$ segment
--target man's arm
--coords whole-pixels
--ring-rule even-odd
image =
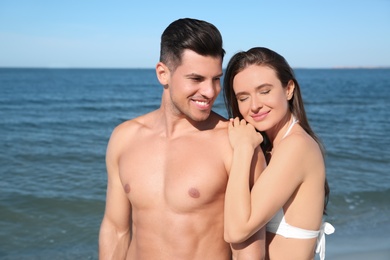
[[[104,216],[101,225],[99,235],[99,259],[125,259],[131,238],[131,205],[122,185],[119,174],[119,169],[118,165],[122,142],[121,141],[121,126],[116,128],[111,136],[107,149],[106,156],[106,162],[108,179],[107,184],[106,204]]]

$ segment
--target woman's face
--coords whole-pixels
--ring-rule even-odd
[[[264,131],[266,132],[281,122],[289,111],[288,100],[291,99],[294,85],[292,80],[285,89],[283,87],[274,70],[268,66],[250,65],[234,77],[233,82],[233,87],[237,100],[240,112],[246,121],[250,123],[260,131]]]

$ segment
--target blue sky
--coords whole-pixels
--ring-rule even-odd
[[[292,67],[308,68],[359,67],[390,67],[390,0],[348,0],[264,1],[260,0],[222,1],[203,0],[191,1],[138,1],[62,0],[0,0],[0,67],[99,68],[153,68],[158,61],[160,37],[167,25],[178,18],[191,17],[209,21],[218,27],[223,36],[226,55],[224,66],[235,52],[257,46],[265,46],[282,54],[289,62]]]

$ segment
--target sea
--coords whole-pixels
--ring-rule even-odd
[[[125,121],[158,108],[161,100],[162,86],[158,83],[154,69],[40,69],[0,68],[0,259],[98,259],[98,232],[104,211],[106,186],[105,151],[111,133],[115,126]],[[325,220],[335,227],[335,233],[327,237],[327,252],[335,252],[340,249],[340,243],[350,240],[353,245],[354,238],[363,237],[368,239],[364,246],[375,250],[379,236],[390,239],[390,69],[298,69],[294,70],[301,87],[309,122],[324,144],[326,151],[327,177],[331,191]],[[214,106],[214,110],[226,117],[227,115],[221,93]]]

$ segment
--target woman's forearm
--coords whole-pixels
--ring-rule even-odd
[[[232,243],[238,243],[244,241],[254,233],[247,229],[247,225],[251,212],[251,198],[249,180],[251,169],[251,165],[254,151],[252,146],[242,145],[235,148],[233,152],[233,158],[225,198],[225,241]]]

